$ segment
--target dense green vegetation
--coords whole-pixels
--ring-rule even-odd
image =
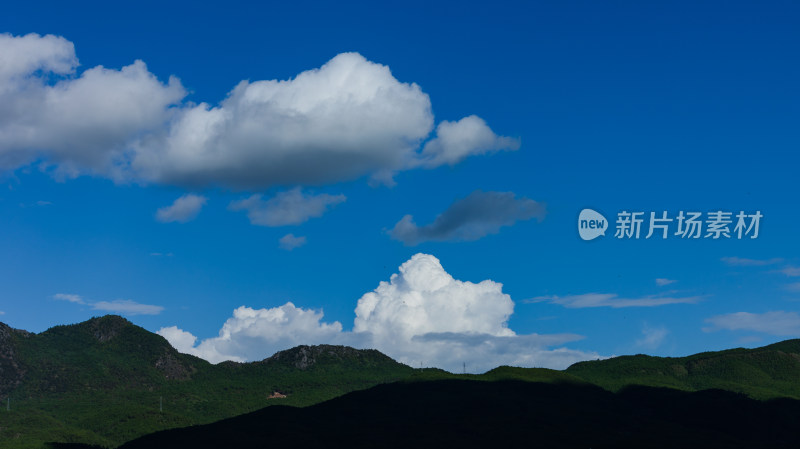
[[[800,399],[800,340],[791,340],[756,349],[735,349],[677,358],[663,358],[638,355],[575,364],[564,371],[500,367],[483,374],[454,374],[438,369],[412,369],[374,350],[360,350],[338,346],[302,346],[278,353],[262,361],[245,364],[229,362],[213,365],[199,358],[176,352],[165,339],[116,316],[106,316],[75,325],[55,327],[37,335],[0,326],[0,448],[41,448],[45,442],[82,443],[112,447],[161,430],[212,423],[278,405],[305,407],[325,403],[334,398],[390,382],[408,394],[454,383],[489,393],[497,385],[539,385],[541,395],[553,391],[573,395],[572,414],[580,415],[580,394],[586,394],[586,406],[594,399],[610,404],[617,400],[630,407],[631,384],[691,392],[716,388],[742,394],[754,399],[789,398]],[[281,420],[295,412],[295,408],[278,407]],[[409,407],[416,399],[409,397],[402,407]],[[286,398],[268,398],[277,391]],[[660,396],[649,389],[645,397]],[[9,397],[11,411],[4,410]],[[518,400],[508,396],[509,404]]]
[[[733,349],[724,351],[702,353],[680,358],[666,358],[641,355],[618,357],[606,360],[576,363],[567,369],[566,373],[613,391],[617,391],[629,385],[641,385],[672,388],[689,391],[695,391],[714,388],[741,393],[757,399],[785,397],[800,399],[800,340],[789,340],[756,349]]]
[[[113,447],[134,438],[157,430],[210,422],[252,411],[275,404],[307,406],[356,390],[408,377],[413,370],[376,351],[332,346],[300,347],[279,353],[261,362],[243,364],[229,362],[213,365],[199,358],[178,353],[161,337],[136,326],[120,317],[108,316],[70,326],[58,326],[37,335],[12,331],[0,345],[13,346],[13,357],[5,357],[5,365],[0,365],[0,378],[9,378],[23,372],[20,384],[13,388],[11,380],[0,394],[4,406],[0,413],[0,448],[41,448],[44,442],[79,442]],[[267,399],[275,391],[285,394],[286,398]],[[2,368],[13,363],[20,368],[14,372]],[[11,411],[5,412],[5,401],[10,395]]]

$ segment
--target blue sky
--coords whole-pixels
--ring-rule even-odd
[[[376,347],[408,363],[458,367],[467,358],[475,370],[498,363],[560,367],[577,359],[640,352],[666,356],[768,343],[800,335],[800,288],[796,200],[800,109],[798,5],[788,2],[604,2],[406,3],[389,7],[372,3],[221,5],[140,2],[131,7],[105,4],[6,5],[0,17],[0,101],[0,321],[34,332],[117,310],[137,324],[166,336],[180,349],[210,358],[254,359],[292,344],[328,342]],[[763,213],[758,239],[613,239],[613,232],[590,242],[577,237],[577,214],[584,208],[596,209],[613,222],[620,211],[742,211]],[[565,307],[574,298],[601,300],[598,307]],[[393,285],[388,282],[403,263],[406,268]],[[653,305],[653,298],[672,298],[672,304]],[[367,293],[377,298],[369,311]]]

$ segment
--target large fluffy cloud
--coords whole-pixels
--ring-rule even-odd
[[[405,339],[431,333],[478,333],[496,336],[511,336],[515,333],[507,327],[507,321],[513,312],[514,304],[509,295],[502,293],[502,284],[488,280],[476,284],[457,280],[447,273],[435,257],[422,253],[415,255],[401,266],[398,273],[393,275],[389,282],[381,282],[375,290],[362,296],[355,310],[356,315],[353,331],[358,332],[370,332],[379,340],[392,340],[398,337]]]
[[[388,232],[391,237],[411,246],[427,241],[476,240],[490,234],[497,233],[501,227],[513,225],[516,221],[534,218],[543,219],[546,213],[545,205],[527,198],[516,198],[513,192],[485,192],[477,190],[466,197],[456,201],[430,224],[422,226],[417,225],[411,215],[406,215]]]
[[[540,366],[563,368],[576,361],[598,358],[597,354],[568,349],[561,345],[583,338],[576,334],[518,335],[508,327],[508,320],[513,312],[514,304],[510,297],[502,291],[502,284],[489,280],[478,283],[457,280],[445,271],[437,258],[418,253],[400,267],[399,272],[359,299],[352,331],[344,332],[340,323],[324,323],[322,312],[299,308],[290,303],[270,309],[237,308],[216,337],[207,339],[197,344],[194,335],[176,327],[163,328],[159,332],[179,350],[197,355],[214,362],[225,360],[259,360],[279,350],[302,344],[330,343],[377,349],[411,366],[437,366],[457,372],[465,362],[470,372],[484,371],[499,365]]]
[[[465,362],[474,370],[481,371],[503,364],[522,366],[546,366],[562,368],[575,361],[597,356],[563,348],[554,352],[545,348],[580,339],[578,335],[570,334],[548,335],[518,335],[508,327],[508,320],[513,312],[514,304],[510,296],[502,292],[502,284],[489,280],[478,283],[456,280],[446,272],[437,258],[426,254],[417,254],[401,266],[398,273],[393,275],[389,282],[381,282],[375,290],[366,294],[358,301],[353,331],[366,337],[373,346],[410,365],[427,364],[455,370]]]
[[[0,167],[11,169],[41,158],[56,166],[59,174],[72,175],[87,172],[117,178],[125,177],[129,146],[145,132],[159,129],[173,116],[174,107],[186,94],[179,81],[173,77],[164,85],[149,71],[141,60],[118,70],[99,66],[86,70],[79,76],[62,76],[73,74],[78,64],[72,44],[60,37],[31,35],[21,37],[0,34],[0,52],[3,56],[0,72]]]
[[[39,70],[59,74],[67,74],[72,72],[77,63],[73,44],[64,38],[51,35],[43,36],[32,34],[20,37],[14,37],[8,34],[1,34],[0,39],[0,48],[4,48],[0,55],[0,78],[5,79],[14,79]]]
[[[186,91],[176,77],[162,83],[140,60],[120,69],[92,67],[75,76],[78,62],[72,43],[60,37],[31,34],[20,37],[0,34],[0,168],[13,169],[40,159],[65,177],[88,173],[123,181],[154,182],[195,186],[217,185],[248,189],[261,189],[278,185],[317,185],[368,176],[390,184],[393,172],[418,167],[430,168],[457,162],[470,155],[518,147],[518,141],[496,135],[480,118],[472,115],[456,122],[442,122],[432,137],[434,122],[430,99],[417,84],[398,81],[387,66],[369,61],[357,53],[341,53],[318,68],[305,71],[288,80],[241,81],[220,104],[185,102]]]
[[[374,63],[355,53],[345,53],[337,56],[319,68],[301,73],[291,80],[242,81],[219,106],[213,107],[204,103],[187,109],[173,125],[167,137],[156,145],[142,147],[133,162],[134,167],[159,180],[194,184],[211,182],[249,187],[279,184],[317,184],[349,179],[382,170],[400,170],[414,160],[420,143],[431,131],[433,123],[430,100],[418,85],[399,82],[393,77],[388,67]]]

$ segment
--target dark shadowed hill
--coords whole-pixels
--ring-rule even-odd
[[[553,384],[516,381],[489,382],[449,380],[381,385],[368,390],[351,393],[327,402],[304,408],[274,407],[208,425],[158,432],[123,445],[122,449],[222,448],[313,447],[349,448],[493,448],[506,447],[561,448],[800,448],[800,432],[796,426],[800,416],[800,402],[786,399],[762,402],[729,392],[714,390],[693,393],[646,387],[634,387],[613,393],[595,386],[564,383]]]

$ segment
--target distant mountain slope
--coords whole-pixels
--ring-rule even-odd
[[[278,352],[272,356],[254,364],[259,365],[267,365],[274,369],[281,368],[291,370],[299,369],[303,370],[334,367],[343,368],[381,368],[389,366],[396,366],[397,362],[376,350],[371,349],[365,350],[360,350],[344,346],[324,345],[310,346],[302,345],[291,349]]]
[[[224,362],[216,366],[196,357],[179,353],[162,337],[147,331],[118,316],[105,316],[70,326],[57,326],[39,334],[32,334],[0,324],[0,400],[11,399],[11,413],[0,414],[0,448],[38,448],[46,441],[79,442],[113,446],[156,430],[209,422],[253,411],[276,403],[303,406],[313,404],[356,390],[408,377],[414,370],[374,350],[360,350],[339,346],[303,346],[280,352],[260,362],[248,363]],[[287,397],[277,399],[268,398],[276,391]]]
[[[30,395],[86,390],[105,390],[118,388],[149,389],[159,386],[170,380],[188,380],[199,370],[211,369],[211,365],[202,359],[179,353],[162,337],[137,326],[118,316],[105,316],[74,325],[54,327],[40,334],[17,340],[19,359],[25,368],[24,389]]]
[[[18,345],[18,340],[30,336],[27,332],[14,329],[0,322],[0,398],[15,388],[21,383],[25,373],[25,369],[21,364],[17,349]]]
[[[406,382],[415,382],[449,380],[465,380],[486,381],[517,380],[529,382],[556,383],[579,384],[589,384],[586,381],[561,371],[543,368],[525,368],[505,366],[501,366],[482,374],[454,374],[440,369],[434,368],[417,369],[412,375],[403,380]]]
[[[548,448],[800,448],[800,434],[796,426],[800,416],[800,401],[788,400],[761,402],[732,393],[716,390],[692,393],[636,386],[615,394],[591,385],[513,381],[482,382],[478,381],[447,380],[390,384],[352,393],[306,408],[274,407],[207,425],[165,431],[146,436],[123,445],[120,449],[226,448],[243,449],[271,447],[396,448],[492,448],[515,447]]]
[[[680,358],[666,358],[641,355],[616,357],[611,359],[576,363],[567,369],[566,373],[611,390],[616,391],[628,385],[642,385],[667,387],[691,391],[714,388],[743,393],[755,398],[763,399],[781,397],[800,399],[800,340],[789,340],[759,348],[751,349],[740,348],[716,352],[708,352]]]

